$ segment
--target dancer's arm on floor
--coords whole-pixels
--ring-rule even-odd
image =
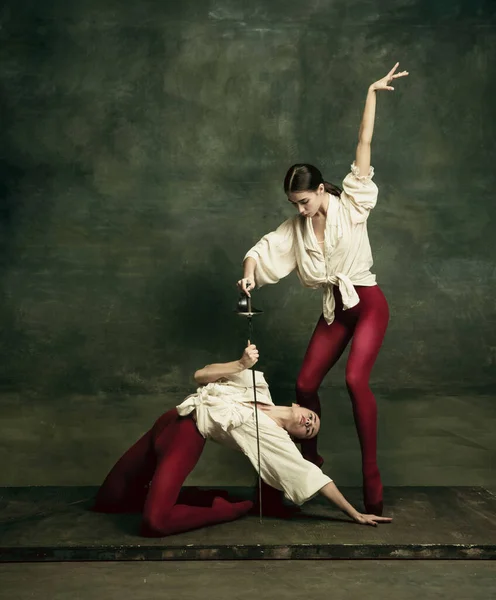
[[[224,363],[219,363],[207,365],[203,368],[196,371],[194,375],[195,381],[200,385],[205,385],[209,383],[213,383],[223,378],[240,372],[252,367],[258,361],[259,355],[258,348],[254,345],[249,343],[245,349],[241,358],[232,362]]]
[[[338,489],[336,485],[331,481],[320,490],[320,494],[333,503],[355,521],[358,523],[368,525],[377,526],[378,523],[384,523],[391,522],[392,518],[378,516],[359,513],[345,498]]]
[[[274,425],[270,426],[271,421],[263,419],[260,423],[260,476],[269,486],[282,491],[287,499],[298,505],[302,505],[319,493],[343,511],[359,524],[376,526],[377,524],[391,522],[391,518],[359,513],[344,497],[330,478],[319,467],[304,459],[293,440],[287,431]],[[258,470],[257,451],[257,437],[255,424],[251,421],[238,428],[232,428],[231,433],[256,470]]]
[[[394,79],[408,75],[407,71],[395,73],[399,63],[396,63],[392,70],[383,78],[371,84],[368,90],[362,121],[360,126],[358,146],[357,146],[355,163],[359,170],[361,176],[367,176],[370,170],[371,154],[371,143],[373,135],[376,109],[376,91],[382,90],[393,91],[395,88],[389,85]]]

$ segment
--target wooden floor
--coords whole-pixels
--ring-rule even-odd
[[[302,514],[290,520],[267,518],[260,524],[257,517],[249,516],[237,521],[164,538],[151,539],[138,536],[139,515],[107,515],[89,511],[96,487],[11,487],[0,489],[0,561],[188,560],[295,559],[496,559],[496,497],[481,487],[394,487],[385,489],[386,514],[394,518],[393,523],[375,528],[356,525],[319,498],[305,505]],[[345,495],[359,507],[361,491],[357,488],[343,488]],[[251,492],[248,488],[229,488],[235,494],[248,497]]]

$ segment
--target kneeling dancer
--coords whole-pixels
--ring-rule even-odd
[[[160,537],[183,532],[209,525],[235,520],[249,512],[253,506],[252,501],[231,502],[223,490],[181,490],[183,483],[198,462],[207,438],[231,448],[243,452],[257,470],[257,447],[251,372],[246,371],[258,361],[258,351],[254,345],[248,345],[240,359],[232,362],[209,365],[195,372],[195,380],[200,386],[195,394],[188,396],[180,405],[159,417],[150,430],[141,437],[119,460],[109,473],[97,494],[93,510],[107,513],[142,512],[141,535],[148,537]],[[290,407],[274,405],[263,373],[256,371],[260,449],[260,475],[265,484],[283,492],[285,497],[297,505],[301,505],[319,493],[331,501],[358,523],[373,526],[383,522],[391,522],[390,518],[362,514],[349,504],[332,481],[320,468],[303,458],[292,439],[310,439],[318,433],[321,421],[315,412],[295,404]]]

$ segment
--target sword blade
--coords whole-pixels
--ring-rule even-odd
[[[255,412],[256,435],[257,445],[258,474],[259,507],[259,522],[262,523],[262,494],[261,471],[260,448],[260,441],[258,417],[258,410],[256,386],[256,378],[254,369],[252,366],[252,378]],[[248,325],[248,339],[249,343],[253,343],[252,337],[253,331],[252,316],[248,316],[249,327]],[[248,298],[249,304],[248,312],[251,312],[251,305],[250,298]]]

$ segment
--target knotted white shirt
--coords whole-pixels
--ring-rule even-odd
[[[245,259],[251,257],[256,261],[255,280],[257,287],[276,283],[295,269],[302,284],[310,288],[323,288],[323,315],[328,325],[334,321],[335,302],[332,286],[338,286],[342,297],[344,310],[349,309],[359,303],[359,298],[354,286],[376,286],[376,276],[370,272],[373,262],[367,230],[367,220],[371,209],[377,204],[378,188],[372,180],[374,170],[372,166],[368,175],[360,177],[358,167],[353,163],[350,172],[343,181],[343,192],[339,197],[329,194],[329,203],[326,216],[324,239],[324,251],[319,247],[311,219],[297,215],[284,222],[274,231],[266,235],[245,255]]]

